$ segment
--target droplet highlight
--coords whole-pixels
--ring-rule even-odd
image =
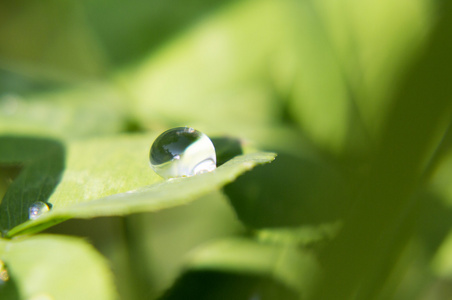
[[[1,259],[0,262],[0,284],[1,284],[9,280],[10,277],[5,264]]]
[[[150,154],[150,161],[152,169],[159,175],[164,178],[168,178],[185,177],[210,172],[216,169],[216,157],[214,145],[207,135],[199,131],[189,127],[177,127],[163,132],[154,142],[151,147]]]
[[[32,204],[29,209],[29,219],[34,220],[38,218],[50,210],[50,209],[49,205],[43,202],[39,201]]]

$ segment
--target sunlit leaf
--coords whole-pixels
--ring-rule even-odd
[[[174,179],[165,181],[151,170],[148,160],[149,147],[156,135],[138,135],[73,142],[66,145],[66,153],[61,153],[66,159],[60,183],[56,186],[54,191],[48,199],[39,199],[40,192],[39,185],[33,178],[42,178],[39,168],[27,169],[32,176],[24,176],[22,184],[10,187],[5,197],[9,197],[10,201],[2,203],[2,219],[9,220],[16,218],[14,222],[6,221],[8,225],[4,225],[4,230],[24,222],[8,233],[14,235],[26,230],[47,227],[56,222],[72,217],[85,218],[104,216],[121,215],[144,211],[153,211],[186,203],[202,195],[219,189],[226,184],[234,180],[237,176],[259,164],[266,163],[274,159],[275,153],[252,153],[236,157],[222,165],[213,172],[190,177]],[[34,201],[46,202],[53,207],[51,211],[38,219],[25,222],[29,205]],[[35,192],[23,200],[23,193],[28,191],[23,186],[33,186],[37,186]],[[58,180],[58,172],[46,176],[43,180]],[[38,163],[51,164],[53,156],[42,158]],[[8,148],[0,149],[6,152],[17,151],[13,144]],[[9,215],[12,208],[20,210],[21,214]],[[32,151],[34,147],[30,147],[27,151]]]

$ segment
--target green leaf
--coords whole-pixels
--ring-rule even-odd
[[[71,142],[66,145],[66,157],[65,168],[60,182],[51,196],[46,202],[52,206],[52,210],[36,220],[30,220],[13,228],[7,235],[12,236],[21,233],[40,230],[62,220],[70,218],[88,218],[104,216],[122,215],[145,211],[154,211],[186,203],[212,191],[218,190],[241,174],[257,165],[272,161],[276,155],[272,153],[254,153],[238,156],[220,166],[213,172],[185,178],[179,178],[165,181],[151,170],[148,160],[148,150],[156,135],[137,135],[120,137]],[[8,203],[20,208],[23,214],[27,213],[28,207],[22,199],[22,194],[26,189],[22,190],[21,186],[11,186],[6,195],[12,199]],[[2,209],[2,219],[8,217],[7,209]],[[32,173],[38,177],[40,173],[38,169],[34,169]],[[29,187],[34,181],[23,183]],[[8,151],[14,151],[13,147]],[[25,180],[31,180],[28,176]]]
[[[14,283],[17,295],[20,295],[20,299],[93,299],[99,300],[116,299],[115,286],[107,262],[94,248],[81,239],[52,235],[41,235],[34,237],[20,238],[12,240],[6,240],[0,239],[0,258],[5,264],[11,280],[4,283],[5,287],[0,286],[0,295],[9,284]]]

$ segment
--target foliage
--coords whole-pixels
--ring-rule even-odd
[[[451,189],[452,99],[450,50],[452,46],[452,5],[445,1],[423,0],[347,0],[137,1],[112,3],[103,1],[35,1],[0,3],[0,274],[0,299],[401,299],[446,299],[452,297]],[[149,168],[149,147],[158,134],[171,127],[190,125],[210,136],[216,148],[218,167],[214,172],[165,181]],[[33,221],[28,218],[28,208],[37,201],[47,203],[51,210]]]

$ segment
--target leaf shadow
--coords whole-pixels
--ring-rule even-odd
[[[347,185],[340,173],[323,163],[285,153],[279,153],[277,158],[272,164],[258,167],[252,172],[242,175],[235,181],[225,186],[224,190],[237,214],[238,218],[248,226],[254,228],[297,226],[308,224],[319,224],[337,221],[348,207],[348,190]]]
[[[51,209],[52,205],[47,201],[60,181],[65,165],[65,148],[63,144],[56,140],[46,138],[30,137],[8,136],[0,136],[0,166],[21,166],[21,171],[9,186],[0,204],[0,230],[4,236],[12,228],[28,220],[29,218],[29,207],[34,203],[39,201],[46,203]]]
[[[241,142],[239,139],[230,137],[212,137],[211,140],[215,148],[217,160],[217,168],[223,164],[236,156],[243,154],[243,151]]]

